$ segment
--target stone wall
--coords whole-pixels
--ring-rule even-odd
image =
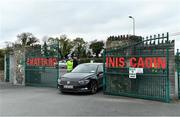
[[[175,58],[174,54],[175,56],[174,50],[175,46],[174,48],[175,44],[173,40],[169,45],[170,46],[169,49],[169,74],[170,88],[170,95],[171,99],[177,99],[178,97],[176,94],[176,90],[175,92],[176,88],[176,84],[175,81],[176,83],[175,78]]]
[[[7,69],[5,69],[7,73],[6,73],[8,77],[7,79],[6,77],[6,81],[7,81],[15,85],[25,85],[25,76],[24,67],[25,57],[24,50],[20,49],[22,50],[18,49],[20,50],[16,49],[18,50],[14,50],[13,54],[9,55],[8,54],[9,63],[8,67],[6,63],[5,68]]]
[[[0,81],[4,81],[4,71],[2,70],[0,70]]]
[[[119,36],[112,36],[108,37],[107,41],[106,42],[106,49],[113,49],[129,45],[135,43],[142,41],[143,38],[140,36],[126,35],[121,35]]]

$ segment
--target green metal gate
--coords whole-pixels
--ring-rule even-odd
[[[59,52],[59,48],[58,44],[54,44],[52,45],[48,45],[50,46],[45,45],[46,47],[41,46],[40,48],[32,49],[27,50],[26,52],[26,56],[25,73],[26,85],[35,86],[55,87],[57,87],[57,80],[59,77],[59,67],[58,62],[60,57]]]
[[[144,37],[141,42],[137,42],[137,43],[121,47],[108,50],[106,49],[104,52],[104,85],[103,89],[105,94],[116,95],[127,96],[141,98],[154,100],[158,100],[168,102],[170,101],[170,93],[169,70],[169,45],[170,43],[168,33],[166,34],[168,35],[161,34],[163,35],[156,35],[148,37],[147,36],[145,40]]]
[[[176,69],[178,82],[178,96],[180,100],[180,54],[179,49],[177,49],[176,58]]]
[[[6,75],[5,73],[6,76],[5,79],[6,77],[5,81],[8,82],[9,82],[10,76],[10,59],[8,54],[6,54],[5,56],[5,60],[6,64],[5,62]]]

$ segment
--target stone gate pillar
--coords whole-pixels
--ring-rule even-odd
[[[16,68],[12,71],[14,72],[13,83],[15,85],[25,85],[25,50],[18,50],[14,51],[14,68]]]

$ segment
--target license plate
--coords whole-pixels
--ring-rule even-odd
[[[64,88],[71,89],[73,89],[73,86],[71,85],[64,85]]]

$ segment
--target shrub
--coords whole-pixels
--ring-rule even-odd
[[[95,62],[98,63],[103,63],[103,58],[83,58],[79,59],[79,64],[84,63],[90,63],[90,62],[92,59],[95,64]]]

